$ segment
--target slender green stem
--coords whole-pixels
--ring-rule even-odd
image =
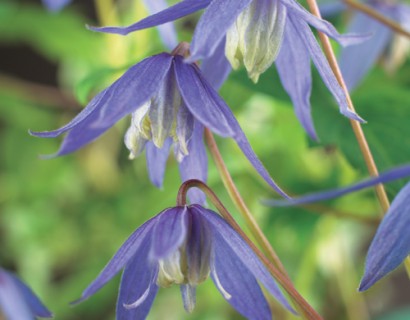
[[[322,318],[303,298],[294,287],[292,283],[287,276],[286,276],[271,262],[265,256],[253,243],[247,236],[236,222],[232,216],[216,195],[206,184],[199,180],[188,180],[182,184],[179,190],[177,198],[177,205],[182,206],[186,205],[186,196],[189,189],[193,187],[201,189],[215,206],[222,216],[239,235],[244,239],[261,261],[262,261],[276,281],[280,284],[293,300],[299,308],[303,316],[307,319],[318,320]]]
[[[355,112],[354,106],[337,62],[336,57],[328,37],[319,31],[319,37],[323,46],[323,49],[334,74],[346,95],[348,104],[351,110]],[[378,176],[378,171],[374,160],[360,123],[354,120],[350,120],[354,132],[364,158],[369,172],[371,176]],[[376,194],[384,214],[388,212],[390,205],[386,192],[382,184],[375,185]],[[320,12],[316,0],[307,0],[311,13],[319,18],[321,18]],[[407,257],[404,262],[407,273],[410,279],[410,257]]]
[[[350,7],[367,15],[383,24],[394,31],[395,32],[407,37],[410,38],[410,32],[404,29],[403,28],[400,24],[393,20],[381,14],[367,5],[366,4],[351,0],[342,0],[346,5]]]

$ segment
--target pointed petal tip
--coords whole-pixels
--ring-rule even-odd
[[[97,27],[86,24],[86,28],[91,31],[103,33],[108,33],[121,35],[124,36],[131,32],[126,28],[118,27]]]
[[[49,154],[42,154],[38,155],[38,159],[43,160],[48,160],[58,157],[60,155],[57,151],[57,153]]]
[[[35,137],[44,138],[54,138],[59,136],[61,134],[54,132],[56,131],[34,131],[30,129],[28,130],[28,134]]]
[[[356,113],[349,109],[350,110],[343,110],[341,113],[347,117],[353,120],[355,120],[361,123],[367,123],[367,121],[362,118]]]
[[[338,43],[344,47],[348,47],[347,46],[360,44],[368,40],[372,37],[374,36],[374,32],[369,32],[367,33],[351,33],[342,35],[337,39]]]
[[[364,276],[361,281],[357,290],[360,292],[362,292],[367,290],[375,283],[368,281],[370,280],[366,278]]]
[[[316,132],[310,132],[309,134],[308,132],[309,137],[313,140],[318,143],[320,143],[320,141],[321,141]]]
[[[72,308],[73,307],[82,302],[86,300],[89,297],[86,297],[82,295],[81,297],[73,301],[69,302],[69,304]]]

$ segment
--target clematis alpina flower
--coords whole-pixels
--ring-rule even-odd
[[[281,79],[295,106],[297,116],[308,133],[313,138],[317,138],[310,113],[310,104],[309,99],[311,88],[310,61],[311,57],[325,82],[339,104],[341,113],[348,117],[360,121],[364,121],[348,108],[345,94],[333,74],[317,42],[310,29],[309,25],[328,35],[343,45],[355,44],[363,41],[364,37],[356,35],[340,35],[331,24],[314,16],[293,0],[185,0],[161,12],[155,14],[127,27],[105,27],[97,28],[91,27],[92,30],[125,35],[131,32],[162,24],[177,19],[206,7],[205,12],[199,21],[192,40],[191,55],[188,61],[194,61],[212,56],[220,45],[225,43],[225,54],[234,69],[243,63],[247,70],[250,77],[256,82],[260,75],[278,58],[277,64]]]
[[[373,35],[370,40],[356,46],[343,48],[340,54],[339,60],[342,73],[347,86],[351,90],[358,86],[366,75],[381,56],[385,55],[385,66],[388,71],[394,71],[404,60],[410,49],[410,41],[403,36],[397,35],[388,27],[369,16],[355,11],[347,27],[347,32],[371,32]],[[410,30],[410,6],[393,1],[379,0],[371,0],[364,3],[386,17],[395,21],[399,24],[406,30]],[[346,7],[338,7],[338,12]]]
[[[62,9],[72,1],[73,0],[42,0],[43,4],[51,11],[52,11],[56,12],[61,10]]]
[[[41,302],[31,290],[20,280],[12,274],[0,268],[0,319],[3,314],[6,320],[31,320],[36,317],[51,318],[52,314]]]
[[[186,44],[181,44],[173,54],[163,53],[148,58],[133,66],[121,77],[91,100],[87,107],[68,124],[57,130],[42,132],[31,132],[34,136],[52,138],[68,132],[58,152],[52,156],[64,155],[77,150],[95,139],[128,114],[132,115],[131,125],[125,136],[125,143],[130,152],[131,158],[137,157],[146,147],[148,160],[148,169],[154,185],[161,186],[167,156],[172,143],[183,175],[192,175],[192,171],[197,171],[200,180],[205,169],[203,160],[206,156],[202,140],[203,127],[207,127],[220,136],[233,138],[260,175],[282,196],[287,196],[274,182],[253,151],[237,121],[229,108],[203,76],[196,64],[186,64],[180,52],[187,52]],[[184,165],[185,159],[190,165]]]
[[[136,230],[121,247],[95,280],[86,288],[78,302],[85,300],[95,293],[123,268],[123,272],[117,304],[117,319],[145,319],[148,314],[159,287],[168,287],[175,284],[180,286],[184,307],[187,312],[192,312],[196,302],[196,287],[210,276],[220,293],[239,313],[250,319],[271,319],[270,308],[259,286],[258,281],[283,305],[293,312],[287,301],[263,264],[243,239],[217,214],[198,205],[191,205],[166,209]]]

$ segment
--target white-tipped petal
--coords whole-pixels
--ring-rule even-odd
[[[150,291],[150,285],[145,291],[136,301],[131,304],[127,304],[123,303],[124,308],[128,309],[132,309],[136,308],[142,304],[146,299],[147,298]]]
[[[211,273],[213,277],[214,282],[220,292],[226,300],[230,300],[232,298],[231,294],[228,293],[222,285],[220,281],[217,273],[214,267],[213,269],[211,272]]]
[[[124,142],[127,148],[130,152],[129,157],[130,160],[134,159],[140,155],[144,149],[147,140],[142,137],[140,133],[135,127],[134,125],[131,125],[128,129],[124,137]]]

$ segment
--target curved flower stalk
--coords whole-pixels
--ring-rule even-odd
[[[42,303],[31,290],[31,289],[20,280],[12,274],[0,268],[0,315],[3,314],[6,320],[31,320],[36,317],[51,318],[53,315]]]
[[[212,211],[196,205],[167,208],[136,230],[121,247],[95,280],[86,288],[78,302],[83,301],[95,293],[122,269],[124,269],[121,282],[117,304],[117,319],[146,319],[159,287],[168,287],[175,283],[180,286],[184,307],[187,312],[192,312],[196,302],[196,287],[210,276],[223,297],[240,313],[248,319],[271,319],[270,309],[257,281],[263,284],[267,291],[289,310],[293,310],[264,265],[247,244],[222,218]]]
[[[270,67],[278,56],[277,64],[281,79],[295,106],[297,115],[308,134],[313,138],[317,139],[310,113],[310,104],[309,100],[311,88],[310,63],[310,58],[312,58],[323,79],[339,104],[341,113],[348,117],[363,122],[359,116],[348,108],[345,94],[333,74],[317,42],[310,29],[309,25],[313,26],[336,40],[343,45],[355,44],[363,41],[364,37],[356,35],[340,35],[331,24],[312,15],[296,2],[292,0],[280,0],[276,1],[266,0],[199,0],[185,0],[165,10],[144,19],[128,27],[105,27],[99,28],[91,27],[92,30],[126,35],[131,32],[162,24],[179,18],[205,8],[205,12],[199,21],[193,37],[191,49],[191,56],[188,61],[194,61],[215,55],[217,48],[225,44],[225,54],[235,70],[243,62],[251,78],[256,82],[260,74]]]
[[[56,12],[61,10],[62,9],[72,1],[73,0],[42,0],[44,6],[45,6],[51,11],[52,11]]]
[[[186,44],[181,44],[172,54],[164,53],[150,57],[133,66],[119,79],[92,99],[85,109],[68,124],[57,130],[42,132],[31,132],[31,134],[39,137],[54,138],[68,131],[58,152],[50,157],[64,155],[77,150],[98,137],[126,115],[132,114],[132,123],[125,136],[125,143],[130,152],[131,158],[137,157],[146,147],[148,160],[148,168],[152,182],[157,186],[161,186],[166,162],[171,144],[174,144],[174,151],[183,175],[197,172],[196,178],[203,180],[206,173],[205,162],[201,159],[206,158],[202,138],[204,125],[220,136],[233,138],[254,167],[270,186],[283,196],[287,197],[272,179],[255,154],[234,116],[227,105],[206,80],[196,65],[184,63],[180,50],[187,52]]]
[[[349,47],[342,50],[339,58],[340,66],[344,79],[349,90],[356,88],[380,57],[385,53],[385,65],[388,71],[394,71],[404,60],[410,49],[410,42],[406,37],[395,34],[389,27],[363,13],[355,11],[347,27],[347,32],[357,32],[362,33],[371,32],[373,35],[370,40],[356,46]],[[364,3],[381,14],[397,22],[406,30],[410,30],[410,6],[393,1],[379,0],[369,0]],[[342,7],[338,9],[346,8]]]

